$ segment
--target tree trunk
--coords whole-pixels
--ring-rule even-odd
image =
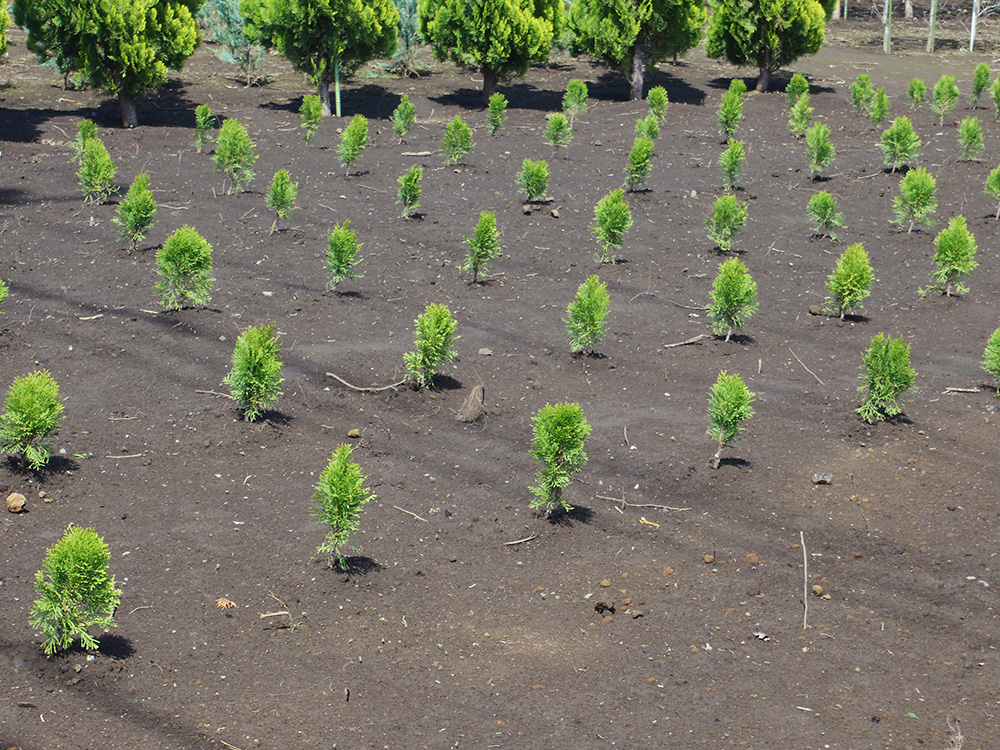
[[[123,127],[129,129],[137,127],[138,123],[136,108],[135,103],[135,97],[123,94],[119,94],[119,105]]]
[[[913,4],[912,0],[905,0],[904,7],[904,18],[909,19],[913,19]]]
[[[839,20],[841,17],[841,0],[837,0],[835,5],[831,16],[831,20]]]
[[[975,48],[975,44],[979,13],[980,15],[980,0],[974,0],[972,13],[970,37],[969,51],[973,52]]]
[[[341,104],[340,68],[339,58],[339,54],[334,61],[334,75],[335,97],[335,108],[337,118],[342,117]]]
[[[498,75],[496,70],[484,67],[482,70],[483,76],[482,103],[484,107],[489,106],[489,98],[496,92],[498,80]]]
[[[326,75],[324,74],[320,82],[319,91],[318,93],[322,104],[322,116],[327,117],[331,115],[330,95],[329,86],[329,81]]]
[[[930,53],[934,52],[935,42],[936,21],[938,8],[938,0],[931,0],[928,38],[926,51]]]
[[[645,50],[642,45],[636,44],[632,50],[632,56],[630,66],[630,83],[631,89],[630,98],[635,101],[642,100],[644,93],[644,60]]]
[[[892,18],[892,0],[884,0],[883,21],[884,26],[883,47],[884,54],[891,54],[892,47],[891,42]]]
[[[758,79],[756,89],[759,92],[767,92],[770,84],[771,72],[768,68],[766,62],[760,64]]]

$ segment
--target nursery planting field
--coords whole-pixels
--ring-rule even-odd
[[[11,289],[0,319],[0,385],[44,367],[59,384],[66,412],[47,471],[26,473],[9,459],[0,468],[0,490],[26,495],[27,513],[1,515],[0,748],[446,748],[603,747],[942,748],[961,731],[966,749],[998,747],[998,501],[995,479],[999,401],[979,362],[1000,317],[996,204],[982,188],[1000,158],[1000,131],[988,100],[974,113],[967,99],[974,65],[992,59],[996,23],[980,28],[986,52],[960,53],[963,26],[943,24],[941,53],[923,55],[920,24],[899,26],[901,52],[888,59],[877,51],[880,29],[868,16],[830,26],[828,47],[792,68],[811,76],[814,121],[828,124],[837,156],[821,182],[810,178],[804,142],[790,135],[785,95],[749,93],[738,135],[748,150],[740,198],[750,215],[733,248],[757,282],[760,308],[739,335],[670,346],[711,332],[705,306],[722,256],[707,238],[704,222],[723,187],[716,109],[736,70],[696,54],[647,76],[671,96],[646,190],[626,195],[635,220],[615,265],[600,265],[590,226],[596,201],[618,186],[644,104],[625,101],[625,79],[566,57],[502,88],[511,102],[507,126],[490,138],[473,73],[435,64],[418,80],[359,75],[344,89],[344,115],[367,115],[372,138],[349,177],[337,159],[337,118],[324,121],[312,145],[302,141],[298,109],[307,86],[276,57],[266,59],[276,81],[245,90],[204,47],[160,93],[139,102],[140,129],[120,130],[115,102],[71,90],[29,57],[15,29],[0,100],[0,275]],[[96,528],[108,545],[122,603],[96,657],[77,650],[46,659],[28,622],[35,571],[69,524]],[[908,234],[889,223],[901,175],[883,169],[878,129],[851,107],[849,85],[862,72],[893,99],[890,116],[909,115],[924,145],[916,162],[937,177],[938,224]],[[564,494],[576,511],[546,520],[530,509],[532,418],[545,403],[579,402],[592,428],[586,465]],[[135,253],[116,237],[115,206],[83,203],[68,146],[82,117],[93,118],[117,166],[122,195],[136,174],[147,171],[159,206],[154,229]],[[328,568],[309,500],[332,451],[349,441],[376,497],[364,511],[349,574]],[[282,398],[257,424],[242,422],[222,382],[243,329],[276,321],[285,365]],[[861,353],[880,331],[910,343],[917,388],[896,420],[868,426],[856,414]],[[209,305],[163,313],[155,292],[157,248],[184,224],[212,243],[215,285]],[[382,386],[402,380],[415,317],[432,301],[448,305],[458,324],[457,358],[429,390],[355,391],[343,385]],[[210,157],[191,146],[196,105],[245,124],[260,153],[247,193],[228,195]],[[740,374],[757,397],[745,435],[713,470],[706,416],[709,390],[721,370]],[[918,295],[930,281],[935,233],[957,215],[965,216],[980,250],[967,295]],[[877,277],[862,313],[841,319],[822,313],[827,278],[848,243],[864,243]],[[580,283],[596,273],[612,301],[600,356],[571,356],[563,319]],[[361,278],[326,292],[326,232],[347,219],[362,243]],[[482,285],[458,269],[481,210],[495,210],[504,250]],[[592,97],[568,147],[553,151],[542,132],[571,78],[585,78]],[[933,84],[942,73],[955,75],[964,96],[942,125],[926,105],[911,113],[904,96],[910,76]],[[821,188],[837,196],[847,224],[836,240],[812,236],[805,204]],[[287,169],[299,187],[297,209],[273,236],[264,194],[276,170]],[[549,160],[551,202],[526,210],[514,180],[524,158]],[[475,145],[465,165],[445,166],[440,137],[455,113],[473,126]],[[421,214],[407,221],[396,202],[397,178],[414,163],[424,167]],[[958,162],[957,123],[974,114],[983,122],[987,150],[979,162]],[[417,106],[417,123],[400,145],[387,119],[404,92]],[[484,389],[486,415],[469,425],[455,415],[476,386]]]

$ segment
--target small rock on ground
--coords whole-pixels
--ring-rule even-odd
[[[9,512],[14,513],[20,513],[25,511],[26,507],[26,499],[24,495],[20,493],[14,492],[9,495],[6,499],[6,505]]]

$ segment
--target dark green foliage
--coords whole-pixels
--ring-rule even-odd
[[[907,97],[910,101],[911,109],[916,109],[926,98],[926,84],[921,78],[912,78],[909,84],[907,93]]]
[[[521,187],[520,191],[526,193],[529,202],[537,202],[546,198],[549,176],[548,164],[543,160],[533,160],[526,158],[522,164],[522,168],[515,180]]]
[[[325,262],[326,269],[330,276],[330,280],[327,284],[326,291],[332,291],[343,281],[361,278],[360,274],[355,273],[354,268],[361,260],[358,256],[358,252],[363,245],[357,241],[356,233],[350,227],[350,220],[346,220],[341,224],[337,224],[328,234],[328,245]]]
[[[367,479],[362,473],[359,465],[353,461],[352,447],[343,443],[333,453],[331,459],[321,475],[314,494],[311,512],[315,519],[329,527],[325,540],[317,549],[318,553],[327,554],[329,567],[333,569],[335,560],[346,573],[349,569],[347,560],[341,555],[341,550],[347,543],[349,536],[359,528],[361,514],[366,504],[377,496],[364,486]]]
[[[58,385],[47,370],[40,370],[14,380],[9,390],[0,420],[0,452],[18,456],[21,461],[33,470],[38,471],[46,465],[51,457],[50,449],[40,442],[57,432],[63,415],[63,404],[59,397]]]
[[[148,174],[143,173],[136,176],[126,195],[120,203],[115,216],[112,220],[119,228],[119,237],[130,242],[130,251],[134,252],[153,224],[156,211],[156,203],[152,193],[149,188],[150,183]]]
[[[269,231],[272,236],[276,230],[278,221],[283,218],[287,218],[295,207],[295,202],[297,195],[297,185],[291,181],[289,173],[283,169],[275,173],[266,198],[266,205],[274,212],[276,217]]]
[[[723,195],[718,198],[713,205],[713,211],[706,221],[709,237],[723,253],[729,252],[735,234],[745,225],[747,217],[747,206],[739,201],[734,195]]]
[[[262,46],[251,41],[245,33],[245,24],[239,8],[239,0],[207,0],[198,15],[216,45],[210,49],[216,57],[224,63],[236,66],[246,86],[250,86],[262,77],[261,73],[264,50]]]
[[[944,119],[956,106],[960,96],[960,92],[956,84],[954,76],[946,75],[942,75],[939,79],[934,88],[932,94],[932,99],[930,106],[935,113],[939,115],[939,125],[943,125]]]
[[[744,430],[744,422],[755,415],[751,405],[756,395],[747,388],[739,374],[728,375],[726,371],[721,371],[710,392],[708,415],[709,426],[706,434],[717,442],[717,450],[712,459],[713,467],[717,469],[720,465],[722,448],[731,446]]]
[[[960,123],[958,131],[958,139],[961,152],[960,161],[976,161],[983,152],[985,147],[982,129],[978,117],[969,117],[963,119]]]
[[[77,173],[78,181],[82,192],[87,202],[102,203],[117,189],[114,184],[114,178],[116,174],[116,168],[101,139],[94,137],[86,140],[80,169]]]
[[[874,126],[879,127],[886,120],[890,106],[890,100],[884,88],[878,89],[873,96],[869,113],[870,120]]]
[[[827,301],[827,310],[836,314],[843,320],[847,311],[861,309],[861,304],[869,295],[874,276],[866,251],[860,242],[849,246],[839,258],[834,271],[827,279],[827,289],[830,295]]]
[[[48,550],[41,570],[36,573],[35,588],[40,597],[32,605],[29,618],[30,625],[38,629],[44,638],[42,647],[47,656],[69,649],[78,636],[85,650],[98,650],[99,642],[89,633],[90,627],[109,628],[116,626],[113,616],[120,602],[121,591],[114,588],[114,578],[108,574],[110,551],[96,531],[70,525],[61,539]]]
[[[651,141],[655,142],[658,138],[660,133],[660,127],[659,122],[655,115],[651,113],[644,118],[639,119],[636,123],[636,135],[642,137],[647,138]]]
[[[932,224],[928,217],[937,210],[936,187],[936,180],[926,169],[919,168],[908,171],[900,183],[900,195],[894,198],[893,207],[895,218],[892,223],[902,225],[909,221],[908,233],[912,231],[917,221]]]
[[[420,53],[423,43],[420,37],[417,0],[394,0],[399,14],[397,49],[393,56],[389,70],[395,74],[406,77],[420,75]]]
[[[499,93],[494,93],[489,97],[488,104],[488,132],[490,136],[496,136],[502,128],[506,120],[507,100],[503,94]]]
[[[573,476],[584,466],[588,459],[584,449],[591,429],[578,403],[561,403],[556,405],[546,404],[533,418],[533,438],[531,452],[532,457],[542,462],[543,466],[536,476],[538,485],[530,489],[534,496],[530,507],[544,510],[547,518],[558,505],[567,513],[574,509],[562,496],[562,489],[571,484]]]
[[[414,164],[408,171],[399,177],[397,181],[398,185],[397,202],[403,206],[403,218],[410,218],[418,212],[421,194],[421,184],[423,173],[423,168]]]
[[[415,321],[415,352],[403,354],[408,377],[417,388],[432,386],[434,376],[441,365],[451,362],[456,356],[454,345],[456,325],[448,308],[441,304],[433,303],[427,306],[424,312]]]
[[[409,130],[415,122],[416,112],[415,107],[410,100],[407,94],[403,94],[401,98],[400,102],[394,110],[390,118],[393,124],[393,130],[398,139],[402,144]]]
[[[596,203],[594,215],[594,223],[590,226],[591,230],[602,246],[603,253],[598,257],[601,263],[615,263],[614,252],[621,249],[625,232],[632,226],[633,221],[628,204],[624,200],[624,189],[619,189],[610,192]]]
[[[891,167],[893,172],[903,165],[913,162],[917,157],[922,144],[913,129],[910,119],[903,115],[894,119],[891,125],[882,134],[880,143],[885,165]]]
[[[323,107],[321,99],[318,95],[305,95],[299,110],[302,122],[301,126],[305,131],[303,138],[307,144],[311,144],[314,139],[319,126],[323,117]]]
[[[606,333],[605,319],[609,309],[609,297],[605,284],[600,281],[597,275],[593,275],[580,285],[575,298],[567,307],[567,317],[564,321],[570,341],[571,352],[578,353],[590,354],[595,352],[597,346]]]
[[[563,113],[555,113],[547,116],[547,124],[545,134],[546,141],[555,148],[565,147],[573,140],[573,133],[569,121]]]
[[[661,86],[657,86],[650,89],[647,94],[646,99],[649,109],[649,113],[655,117],[661,125],[665,120],[669,106],[669,101],[667,92],[665,88]]]
[[[725,187],[730,190],[735,190],[738,186],[745,158],[745,151],[743,143],[737,140],[731,140],[728,145],[727,149],[721,154],[719,161],[719,165],[725,180]]]
[[[864,403],[856,410],[866,422],[871,423],[895,416],[902,412],[903,404],[902,395],[913,389],[916,372],[910,367],[909,344],[904,343],[902,337],[893,340],[880,332],[871,341],[869,349],[863,352],[860,379],[865,383],[857,389],[864,397]]]
[[[835,156],[835,150],[829,137],[830,132],[829,127],[822,123],[817,123],[806,131],[806,145],[809,158],[809,166],[811,174],[814,180],[821,176],[822,172],[832,163]]]
[[[497,228],[496,217],[494,213],[489,211],[481,211],[479,220],[472,236],[466,237],[468,252],[465,262],[459,266],[460,270],[471,270],[473,274],[473,284],[478,283],[479,274],[486,274],[486,264],[500,256],[500,234]]]
[[[985,193],[998,201],[998,206],[995,218],[1000,219],[1000,166],[991,171],[985,182]]]
[[[86,118],[81,120],[77,124],[77,136],[70,144],[73,151],[73,160],[77,165],[81,165],[83,160],[84,152],[87,141],[97,137],[98,129],[94,122]]]
[[[741,94],[735,91],[727,91],[723,96],[718,111],[718,120],[720,136],[724,142],[734,136],[743,117],[743,98]]]
[[[993,332],[988,341],[984,353],[981,365],[984,370],[1000,383],[1000,327]],[[1000,385],[998,385],[997,392],[998,398],[1000,398]]]
[[[156,290],[164,307],[169,310],[177,310],[187,301],[197,305],[204,305],[210,301],[212,287],[214,280],[210,275],[212,271],[212,247],[196,230],[188,226],[184,226],[171,235],[157,253],[157,272],[163,278],[156,283]]]
[[[791,109],[788,123],[791,132],[798,137],[803,137],[810,126],[814,108],[809,106],[810,98],[808,93],[803,93],[798,99]]]
[[[570,128],[572,128],[576,116],[584,114],[587,109],[588,98],[589,94],[587,85],[583,80],[577,79],[573,79],[568,82],[567,88],[562,100],[563,111],[568,114],[570,119]]]
[[[215,129],[217,121],[209,105],[204,104],[196,106],[195,113],[195,139],[193,143],[198,153],[203,152],[206,147],[211,144],[214,139],[212,131]]]
[[[232,369],[223,380],[247,422],[255,421],[281,396],[280,385],[283,381],[282,375],[283,363],[280,357],[281,346],[275,333],[276,323],[249,328],[238,337],[232,357]]]
[[[974,71],[970,102],[974,108],[978,109],[981,98],[988,91],[990,84],[990,65],[984,62],[977,65]]]
[[[225,173],[231,183],[226,194],[236,191],[242,191],[244,185],[254,178],[255,174],[252,168],[256,160],[255,145],[249,136],[245,127],[236,119],[226,119],[220,130],[213,159],[216,171]]]
[[[342,166],[346,167],[346,175],[350,176],[350,171],[358,159],[362,151],[367,144],[369,132],[368,121],[364,115],[356,114],[346,128],[344,128],[340,136],[340,142],[338,146],[338,156]]]
[[[807,211],[810,217],[817,224],[811,229],[814,233],[827,236],[832,240],[836,240],[835,228],[845,228],[843,213],[839,212],[837,199],[825,189],[813,195],[808,202]]]
[[[935,242],[935,253],[933,260],[938,267],[930,275],[936,283],[927,289],[921,290],[921,296],[932,290],[942,290],[947,296],[951,296],[953,287],[958,294],[965,294],[969,291],[962,281],[979,265],[975,259],[977,248],[975,238],[969,230],[964,216],[957,216],[950,221],[948,227],[939,233]]]
[[[629,155],[625,170],[627,189],[631,192],[642,186],[649,176],[651,169],[651,159],[654,146],[653,141],[639,135],[635,140]]]
[[[794,73],[786,87],[785,91],[788,101],[789,106],[793,106],[803,94],[809,95],[809,85],[807,80],[801,73]]]
[[[869,116],[875,93],[870,77],[866,74],[861,74],[850,87],[852,104],[858,113],[865,116]]]
[[[726,260],[720,266],[711,291],[711,300],[707,308],[708,313],[712,320],[713,332],[720,336],[725,331],[725,341],[729,343],[733,330],[742,330],[745,320],[752,316],[758,309],[757,286],[742,261],[734,257]]]
[[[472,136],[472,131],[459,115],[455,115],[452,121],[446,126],[442,143],[442,147],[447,156],[446,164],[451,165],[464,163],[466,157],[473,147]]]

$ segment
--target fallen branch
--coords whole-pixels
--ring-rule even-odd
[[[502,547],[503,546],[511,546],[516,545],[530,541],[535,539],[538,535],[534,534],[530,536],[522,539],[521,539],[503,543]]]
[[[330,372],[325,372],[326,375],[333,378],[345,386],[355,391],[369,393],[375,393],[392,389],[393,390],[407,382],[406,379],[400,381],[396,383],[385,386],[377,387],[359,387],[349,383],[335,374]]]
[[[698,311],[705,311],[707,307],[703,306],[698,307],[686,305],[668,299],[666,301],[676,306],[684,309],[688,309]]]
[[[429,522],[428,520],[412,512],[395,505],[391,506],[407,515],[411,516],[420,521]]]
[[[126,459],[142,457],[146,454],[141,453],[140,454],[118,455],[105,455],[104,458],[107,459]]]
[[[788,349],[792,355],[801,366],[811,375],[812,375],[821,386],[825,387],[825,383],[803,363],[791,349]]]
[[[91,316],[78,318],[78,320],[83,321],[95,320],[96,319],[103,318],[105,314],[102,313]]]
[[[975,388],[948,387],[942,392],[946,394],[951,393],[979,393],[981,389]]]
[[[700,334],[687,340],[662,346],[665,349],[674,348],[697,343],[710,337],[706,334]]]
[[[402,152],[400,156],[423,157],[430,156],[434,153],[431,151],[419,151],[417,152]]]
[[[623,507],[642,508],[652,508],[673,511],[687,511],[692,509],[688,507],[686,508],[674,507],[666,505],[656,504],[640,504],[630,503],[625,500],[624,497],[618,498],[600,495],[595,495],[596,498],[603,499],[617,503],[620,503]]]
[[[804,531],[800,531],[800,540],[803,552],[804,568],[803,599],[803,605],[804,609],[803,616],[803,630],[808,628],[807,620],[808,612],[808,559],[804,539]]]

